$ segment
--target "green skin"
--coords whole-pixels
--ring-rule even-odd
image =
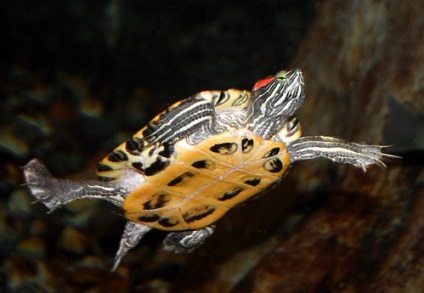
[[[303,77],[300,70],[294,70],[289,72],[281,71],[272,77],[268,77],[257,82],[252,91],[250,107],[246,110],[249,118],[245,127],[266,139],[280,139],[286,142],[287,149],[291,157],[291,162],[319,158],[326,158],[338,163],[348,164],[361,168],[365,173],[367,165],[376,164],[385,166],[380,159],[391,156],[381,152],[382,146],[358,144],[330,137],[320,136],[304,137],[292,140],[279,137],[275,134],[283,127],[289,127],[288,132],[295,131],[298,126],[297,120],[292,117],[302,104],[305,96]],[[60,179],[53,177],[43,163],[37,159],[32,159],[23,169],[25,180],[32,194],[51,211],[74,200],[83,198],[102,199],[121,207],[126,197],[138,186],[144,182],[144,177],[137,172],[129,169],[118,182],[113,183],[100,181],[83,181]],[[220,122],[214,114],[213,106],[203,101],[190,100],[184,107],[178,107],[164,115],[153,135],[155,143],[174,143],[182,139],[187,139],[190,143],[195,144],[202,140],[215,134]],[[164,249],[178,253],[182,251],[191,251],[201,245],[205,240],[213,234],[214,225],[197,230],[173,232],[168,234],[164,241]],[[147,232],[153,228],[132,221],[128,221],[123,232],[112,270],[116,269],[129,250],[136,246]],[[191,120],[182,114],[188,110],[198,110],[205,114],[197,115],[197,120]]]

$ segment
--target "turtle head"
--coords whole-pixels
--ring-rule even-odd
[[[259,80],[254,86],[252,90],[252,95],[250,107],[248,127],[250,130],[266,139],[275,135],[285,127],[295,112],[302,105],[305,95],[304,83],[302,73],[298,68],[290,71],[280,71],[275,75]]]

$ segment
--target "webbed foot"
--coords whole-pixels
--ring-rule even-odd
[[[64,204],[61,200],[61,198],[54,195],[62,192],[60,189],[60,185],[57,179],[53,177],[46,167],[39,159],[33,159],[22,167],[26,184],[29,188],[32,194],[37,198],[37,202],[41,201],[48,208],[50,213],[57,208]]]
[[[190,231],[172,232],[167,235],[163,242],[165,251],[172,251],[176,253],[180,253],[186,251],[190,253],[191,252],[204,243],[205,240],[213,234],[215,227],[216,226],[212,225],[201,229]]]
[[[32,194],[37,198],[36,202],[40,201],[48,208],[50,213],[59,207],[75,200],[84,198],[97,199],[102,199],[111,202],[116,205],[120,206],[129,192],[126,186],[112,183],[92,180],[88,181],[78,180],[59,179],[52,176],[44,164],[39,159],[32,159],[28,164],[22,167],[26,184],[29,188]]]

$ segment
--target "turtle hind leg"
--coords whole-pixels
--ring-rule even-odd
[[[213,234],[215,226],[213,225],[201,229],[189,231],[172,232],[167,235],[163,242],[164,244],[164,250],[179,253],[186,251],[190,253],[191,252],[202,244],[203,244],[205,240]],[[112,271],[115,271],[126,254],[139,243],[146,233],[150,231],[152,227],[140,224],[129,220],[126,224],[124,231],[121,238],[119,248],[116,254]]]
[[[140,242],[144,235],[152,229],[151,227],[134,222],[128,221],[126,224],[124,231],[121,237],[119,248],[116,254],[114,259],[114,263],[111,271],[115,271],[118,266],[125,255]]]
[[[169,233],[163,242],[165,252],[166,251],[172,251],[176,253],[180,253],[186,251],[190,253],[204,243],[204,241],[212,235],[216,226],[211,225],[204,228],[196,230],[189,231],[173,232]]]
[[[84,198],[103,199],[111,202],[119,206],[121,206],[124,199],[128,192],[128,191],[124,186],[100,181],[90,181],[59,179],[52,176],[44,164],[39,159],[32,159],[28,164],[22,167],[26,184],[29,188],[32,194],[49,209],[49,213],[53,211],[57,208],[70,202],[79,199]]]

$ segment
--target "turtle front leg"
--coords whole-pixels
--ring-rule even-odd
[[[149,144],[158,143],[173,143],[179,140],[195,133],[203,138],[214,132],[216,115],[214,107],[212,103],[206,99],[202,97],[202,93],[199,93],[183,101],[177,106],[166,112],[161,117],[159,122],[153,125],[150,123],[148,127],[153,131],[145,137]]]
[[[291,157],[291,162],[303,160],[307,160],[321,157],[326,158],[338,163],[346,163],[361,168],[365,173],[367,165],[378,164],[384,167],[385,165],[381,160],[382,156],[393,157],[392,155],[385,154],[381,152],[382,146],[374,145],[366,145],[354,143],[331,137],[321,136],[311,136],[309,137],[303,137],[291,143],[287,147]]]
[[[60,179],[53,177],[44,164],[39,159],[32,159],[28,164],[23,167],[23,171],[26,184],[29,188],[32,194],[48,208],[50,213],[59,207],[75,200],[84,198],[101,199],[108,201],[118,206],[121,206],[125,198],[129,193],[128,189],[125,186],[125,184],[116,184],[99,181],[90,181],[74,180]]]
[[[203,244],[205,240],[211,236],[214,232],[215,226],[211,225],[204,228],[196,230],[188,231],[172,232],[167,235],[163,242],[165,251],[171,251],[176,253],[180,253],[186,251],[190,253],[191,252],[198,247]]]

